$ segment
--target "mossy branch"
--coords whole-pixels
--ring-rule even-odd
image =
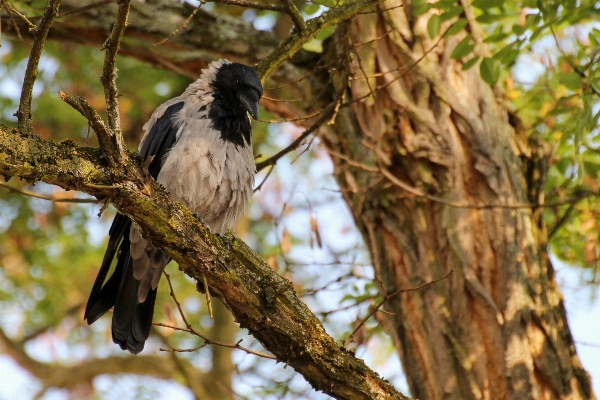
[[[378,3],[383,0],[358,0],[333,8],[319,16],[306,21],[302,29],[296,30],[267,57],[256,65],[256,69],[263,80],[272,74],[277,68],[301,49],[304,44],[316,36],[318,33],[327,28],[338,24],[351,18],[365,9]]]
[[[264,260],[239,239],[228,234],[227,239],[231,244],[231,251],[221,240],[210,233],[207,227],[197,221],[188,208],[172,200],[168,193],[131,157],[125,157],[122,165],[109,165],[99,149],[76,147],[69,141],[58,143],[44,140],[33,133],[22,132],[0,125],[0,174],[7,178],[14,176],[30,181],[41,181],[59,186],[67,190],[78,190],[102,199],[109,197],[118,210],[136,222],[145,236],[176,260],[187,275],[201,283],[205,273],[212,295],[219,298],[233,314],[240,326],[247,329],[257,339],[278,359],[288,364],[305,377],[314,388],[340,399],[407,399],[350,352],[344,350],[325,331],[321,323],[298,297],[289,281],[281,277],[270,268]]]

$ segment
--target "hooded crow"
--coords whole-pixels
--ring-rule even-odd
[[[211,63],[203,72],[200,78],[189,86],[183,94],[164,103],[156,109],[144,127],[144,134],[139,147],[139,156],[146,161],[152,157],[149,166],[149,173],[169,191],[172,196],[188,207],[207,224],[214,233],[220,234],[233,227],[246,210],[253,188],[255,169],[251,140],[251,122],[248,114],[256,120],[258,116],[258,103],[263,91],[259,76],[253,68],[221,59]],[[113,307],[112,330],[113,341],[123,349],[135,354],[142,350],[151,328],[158,282],[170,257],[141,236],[136,225],[125,215],[117,214],[109,231],[109,243],[85,310],[85,320],[91,324]],[[111,276],[106,278],[116,255],[116,266]]]

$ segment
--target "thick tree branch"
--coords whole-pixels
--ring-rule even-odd
[[[3,353],[8,355],[24,369],[41,381],[43,387],[69,388],[81,382],[90,381],[97,376],[108,374],[132,373],[140,375],[147,375],[163,379],[170,379],[177,375],[178,367],[172,357],[152,356],[145,355],[134,357],[111,357],[82,362],[72,366],[66,366],[55,363],[46,363],[38,361],[27,354],[22,343],[13,340],[0,328],[0,342]],[[187,369],[192,369],[196,375],[202,373],[195,368],[186,360],[178,359]]]
[[[280,43],[279,38],[271,32],[257,31],[252,25],[230,16],[199,10],[186,26],[182,26],[191,13],[197,9],[187,4],[183,4],[169,0],[156,0],[143,3],[133,2],[129,14],[126,34],[121,43],[119,54],[136,58],[146,63],[171,70],[194,79],[208,63],[221,57],[250,65],[258,63],[274,51]],[[72,11],[77,13],[76,17],[60,18],[55,21],[48,34],[48,39],[81,44],[101,48],[110,32],[106,30],[115,22],[116,4],[101,2],[96,4],[88,0],[62,0],[61,9],[65,16]],[[269,78],[269,87],[288,85],[283,89],[269,90],[269,97],[302,98],[302,103],[278,103],[263,101],[261,105],[278,115],[304,116],[304,110],[315,105],[309,80],[316,77],[309,74],[315,61],[315,54],[300,50],[292,63],[283,64]],[[16,26],[3,26],[3,33],[17,37],[17,29],[28,30],[27,22],[16,18]],[[0,16],[10,18],[8,11],[0,10]],[[284,5],[274,4],[278,11],[285,11]],[[238,0],[224,0],[221,2],[229,4]],[[316,85],[320,87],[328,82],[324,81]],[[169,37],[167,42],[155,45]],[[179,28],[179,33],[170,37]]]
[[[0,125],[0,174],[7,177],[16,176],[29,181],[41,181],[70,190],[79,190],[100,198],[109,198],[119,211],[129,216],[140,228],[142,234],[173,257],[187,275],[200,282],[205,273],[212,295],[219,298],[233,314],[240,326],[246,329],[279,359],[284,361],[307,379],[313,387],[337,398],[352,399],[402,399],[406,398],[351,353],[341,348],[325,331],[320,322],[298,297],[289,281],[279,276],[255,253],[243,242],[232,236],[226,237],[231,244],[231,251],[204,226],[198,222],[187,208],[173,201],[165,190],[129,157],[124,158],[122,167],[108,166],[97,149],[75,147],[69,140],[58,144],[44,140],[32,133],[20,132]]]
[[[307,21],[303,29],[295,31],[286,41],[281,44],[256,66],[257,70],[262,77],[267,77],[270,75],[286,61],[299,51],[304,44],[314,37],[321,31],[331,26],[337,25],[351,18],[367,8],[380,2],[382,0],[357,0],[331,9],[320,16]]]

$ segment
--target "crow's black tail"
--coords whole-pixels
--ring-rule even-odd
[[[150,290],[144,303],[137,303],[137,291],[138,281],[134,279],[130,251],[129,233],[131,222],[128,217],[118,214],[115,218],[109,232],[110,237],[108,246],[99,272],[91,292],[85,311],[84,318],[90,325],[113,307],[112,331],[113,341],[123,349],[135,354],[139,353],[142,349],[151,329],[155,299],[157,290]],[[117,255],[117,263],[114,271],[108,280],[104,283],[115,255]]]
[[[131,225],[129,218],[118,213],[113,222],[109,231],[109,242],[100,269],[93,286],[86,307],[84,318],[90,325],[94,322],[114,306],[122,280],[124,270],[129,258],[129,229]],[[116,269],[104,285],[105,280],[118,249]]]
[[[144,302],[138,303],[137,295],[139,282],[134,278],[132,264],[128,252],[127,256],[128,262],[124,272],[121,286],[115,302],[112,323],[112,337],[114,342],[118,344],[123,350],[127,350],[134,354],[136,354],[143,350],[145,341],[147,340],[151,328],[157,289],[150,290]]]

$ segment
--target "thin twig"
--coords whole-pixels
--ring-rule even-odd
[[[557,48],[564,58],[574,71],[584,79],[588,79],[588,77],[583,70],[580,70],[579,68],[564,51],[560,46],[558,38],[552,25],[550,25],[550,30],[554,38],[555,42]],[[587,86],[589,86],[596,96],[600,96],[600,91],[593,86],[593,83]]]
[[[384,34],[380,36],[373,39],[368,40],[364,42],[356,43],[352,44],[355,46],[353,47],[358,47],[375,42],[386,37],[392,33],[392,30],[390,29]]]
[[[379,310],[384,303],[393,297],[400,293],[404,293],[408,292],[419,291],[424,289],[435,283],[448,279],[453,272],[452,269],[447,275],[442,278],[440,278],[414,288],[404,289],[398,290],[388,295],[376,306],[372,309],[366,317],[362,319],[362,320],[350,335],[348,338],[343,341],[343,347],[345,347],[353,341],[353,338],[357,331],[365,324],[367,320]]]
[[[154,44],[152,47],[156,47],[163,44],[179,33],[180,30],[186,27],[195,15],[196,15],[203,3],[201,2],[194,10],[184,22],[182,25],[181,25],[169,35],[169,36]]]
[[[254,189],[253,193],[257,193],[256,192],[261,190],[262,188],[262,187],[269,177],[272,172],[273,172],[274,166],[273,164],[265,176],[265,177],[259,185]]]
[[[203,335],[194,330],[190,330],[171,325],[160,323],[153,323],[153,325],[157,326],[194,334],[194,335],[199,337],[206,342],[196,348],[192,349],[160,349],[161,351],[170,352],[187,352],[196,350],[206,346],[207,345],[215,345],[228,348],[234,349],[238,349],[250,354],[269,359],[274,360],[279,360],[274,356],[245,347],[240,345],[242,341],[241,339],[235,344],[229,344],[216,341],[209,339]]]
[[[95,3],[91,4],[70,10],[65,12],[58,15],[58,18],[70,15],[80,14],[81,13],[97,8],[98,8],[115,2],[119,0],[105,0]]]
[[[331,26],[337,25],[352,18],[355,15],[368,7],[377,4],[380,0],[356,0],[331,9],[327,11],[317,18],[312,18],[306,22],[306,29],[302,31],[295,31],[270,54],[256,65],[256,70],[263,79],[269,76],[304,45],[308,41],[321,31]]]
[[[153,323],[153,325],[168,328],[179,331],[190,333],[204,340],[205,343],[198,347],[193,349],[186,349],[182,350],[178,349],[160,349],[161,351],[174,352],[189,352],[197,350],[208,345],[216,345],[228,348],[239,349],[247,353],[270,359],[277,360],[277,358],[273,356],[247,348],[239,345],[242,340],[239,341],[235,344],[227,344],[212,340],[195,330],[188,321],[184,314],[180,303],[177,299],[170,279],[170,275],[164,271],[163,272],[167,280],[170,291],[170,295],[175,302],[179,313],[186,327],[187,328],[181,328],[176,326],[160,323]],[[208,291],[208,285],[204,282],[206,291]]]
[[[409,66],[400,68],[399,69],[407,68],[403,73],[386,83],[382,85],[375,88],[373,92],[376,92],[385,88],[391,85],[400,79],[414,68],[430,53],[437,47],[444,37],[446,33],[452,27],[450,26],[440,37],[436,43],[432,46],[420,57]],[[371,96],[372,94],[370,91],[370,93],[342,104],[341,107],[347,107],[366,98]],[[372,75],[376,77],[376,74]],[[389,71],[385,73],[392,72]]]
[[[188,330],[193,330],[191,326],[188,322],[184,314],[180,304],[176,297],[170,278],[170,275],[165,271],[163,271],[168,283],[170,291],[170,296],[172,297],[176,304],[179,313],[185,325]]]
[[[210,318],[211,319],[213,319],[213,312],[212,307],[211,298],[207,281],[206,275],[203,271],[202,275],[202,279],[205,291],[207,306]]]
[[[280,0],[285,6],[288,14],[300,32],[304,32],[306,29],[306,23],[302,15],[292,0]]]
[[[130,8],[131,0],[119,0],[119,5],[112,30],[111,34],[104,44],[105,55],[102,74],[100,78],[104,88],[107,115],[108,119],[108,127],[115,138],[118,154],[118,156],[124,154],[125,148],[121,132],[120,119],[118,107],[118,91],[116,83],[117,74],[116,59],[124,32],[128,24],[128,16]]]
[[[340,89],[336,95],[334,102],[330,104],[320,112],[319,118],[295,140],[291,144],[268,159],[257,164],[256,167],[257,172],[268,166],[273,166],[282,157],[299,146],[303,140],[318,129],[335,115],[343,98],[344,93],[347,86],[342,84]],[[343,73],[342,81],[347,81],[349,76],[347,71],[345,69]]]
[[[35,24],[30,21],[25,15],[20,12],[9,3],[8,0],[4,0],[2,1],[11,16],[11,20],[12,20],[16,31],[19,37],[19,39],[22,39],[20,33],[18,26],[14,20],[11,13],[9,12],[11,11],[18,15],[21,19],[23,19],[28,26],[29,28],[34,30],[37,28]],[[41,16],[37,18],[41,18],[44,16]]]
[[[267,10],[285,13],[287,9],[284,5],[270,4],[266,4],[258,2],[239,0],[207,0],[207,2],[222,3],[220,4],[234,5],[249,8],[261,10]]]
[[[17,188],[9,185],[3,182],[0,182],[0,186],[4,187],[11,192],[20,194],[36,198],[47,200],[53,202],[78,203],[98,203],[99,201],[95,199],[69,198],[65,197],[61,197],[49,196],[26,190]]]
[[[99,115],[87,101],[80,97],[75,98],[61,91],[58,94],[61,99],[72,107],[88,120],[89,124],[97,135],[100,146],[104,151],[106,156],[113,165],[117,165],[119,161],[118,155],[115,155],[115,145],[113,141],[114,136],[112,135]]]
[[[356,58],[359,68],[362,73],[365,80],[365,82],[369,90],[369,93],[374,100],[375,100],[375,93],[372,88],[371,85],[369,78],[366,73],[366,72],[363,67],[361,58],[356,48],[358,46],[356,46],[352,37],[351,33],[348,34],[350,40],[352,44],[351,48],[356,57]]]
[[[20,29],[13,16],[11,10],[12,12],[12,5],[11,7],[7,0],[2,0],[2,6],[7,12],[17,35],[20,41],[22,41],[23,40],[20,32]],[[0,30],[0,35],[1,33],[1,28]]]
[[[30,32],[32,32],[34,37],[32,47],[26,69],[25,76],[21,92],[19,107],[17,111],[14,115],[18,117],[18,128],[22,131],[31,131],[31,108],[33,87],[38,73],[38,66],[44,44],[46,38],[53,20],[58,15],[58,11],[60,4],[60,0],[49,0],[48,4],[41,20],[40,25],[34,28],[30,26]]]

